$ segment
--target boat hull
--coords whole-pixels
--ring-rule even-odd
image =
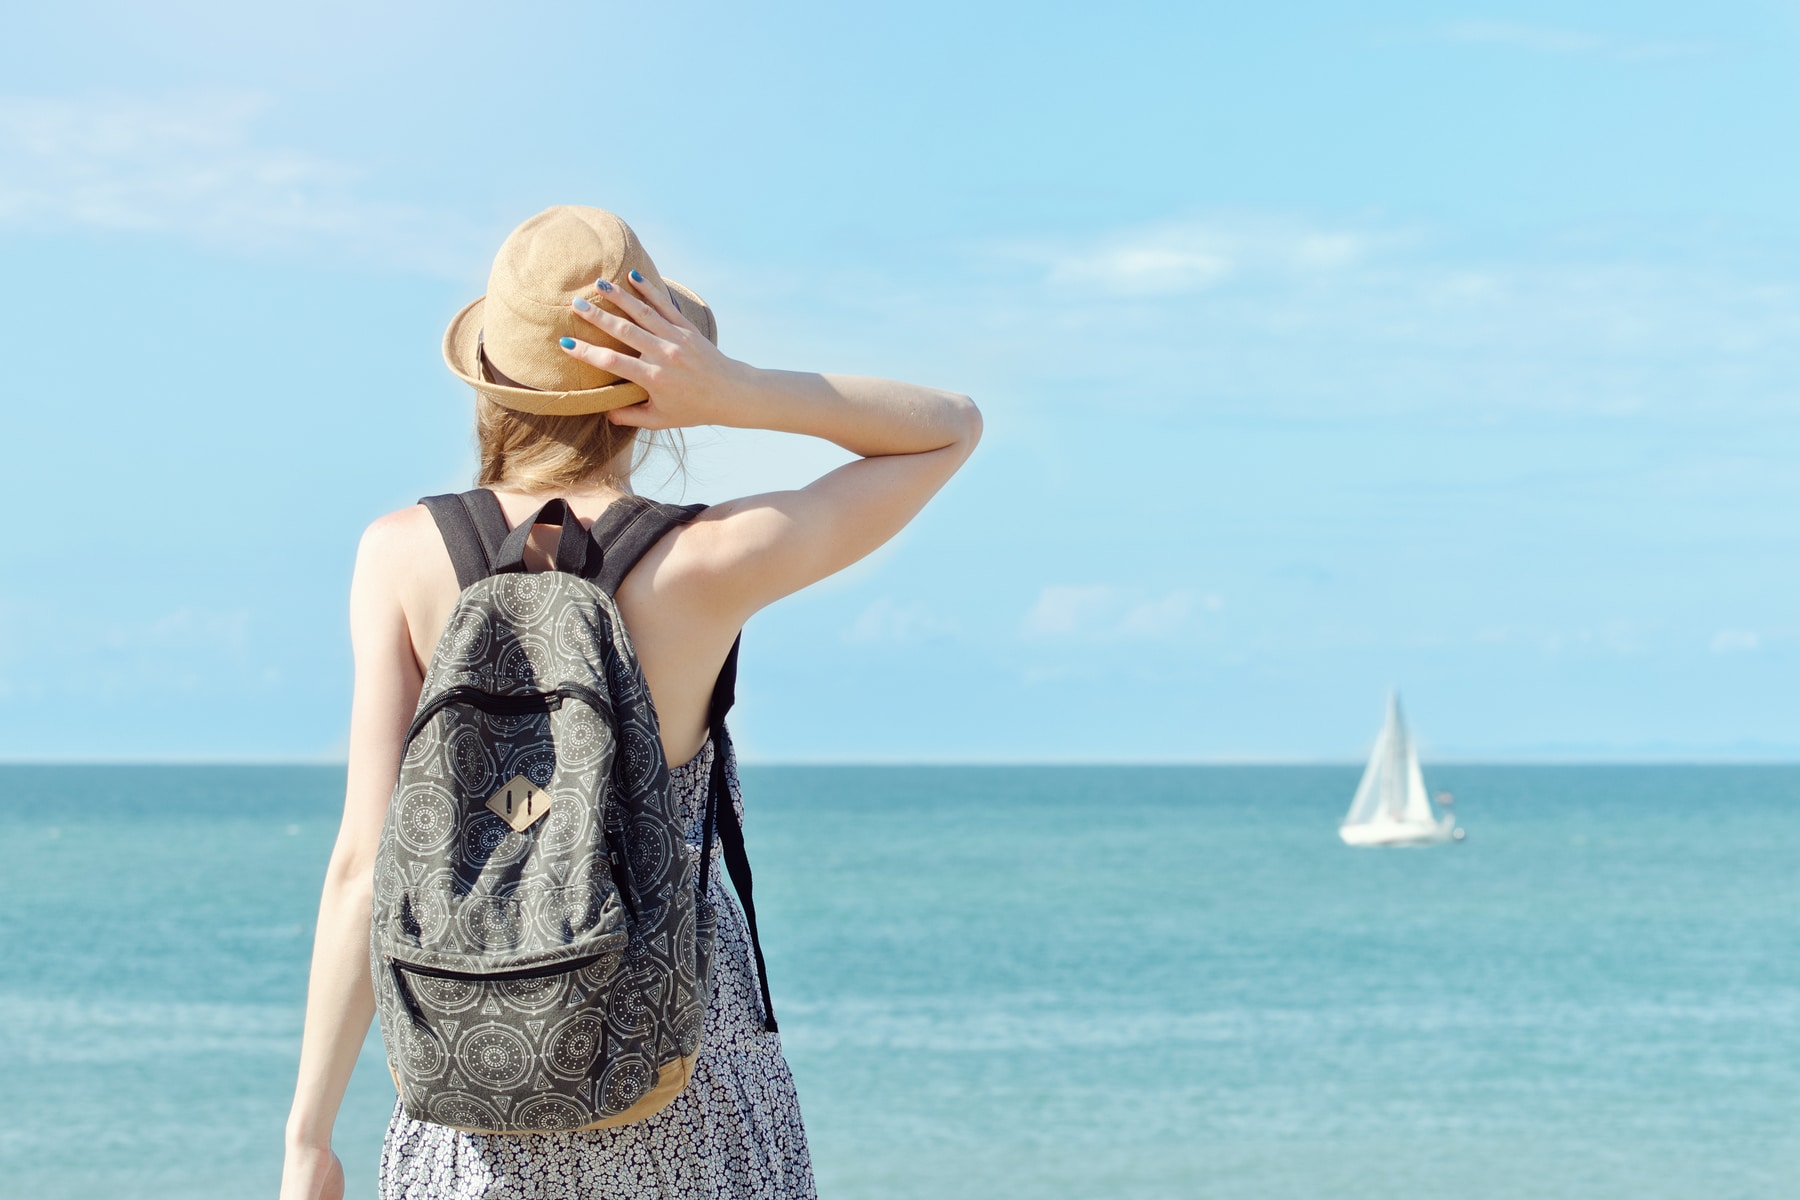
[[[1391,846],[1418,846],[1440,844],[1461,840],[1462,831],[1456,828],[1453,818],[1447,816],[1438,822],[1375,822],[1339,826],[1340,837],[1347,845],[1368,847]]]

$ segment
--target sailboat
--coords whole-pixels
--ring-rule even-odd
[[[1450,814],[1439,815],[1425,788],[1418,758],[1402,714],[1398,695],[1391,693],[1385,721],[1351,805],[1338,830],[1344,843],[1354,846],[1428,845],[1463,840],[1464,834]]]

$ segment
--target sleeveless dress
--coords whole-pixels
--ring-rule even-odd
[[[759,986],[743,912],[727,886],[721,848],[715,843],[708,891],[718,914],[711,993],[694,1077],[669,1107],[649,1119],[621,1127],[581,1132],[516,1135],[478,1135],[408,1118],[397,1102],[380,1159],[379,1195],[386,1200],[814,1200],[817,1193],[793,1080],[777,1034],[763,1031]],[[715,748],[710,738],[694,758],[670,772],[691,853],[699,855],[704,807]],[[730,799],[742,814],[742,796],[734,754],[726,753]]]

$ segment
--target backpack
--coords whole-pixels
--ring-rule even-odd
[[[429,665],[380,837],[374,870],[370,963],[389,1066],[408,1117],[469,1131],[507,1134],[601,1128],[641,1120],[664,1109],[689,1081],[697,1057],[708,997],[716,914],[706,895],[715,835],[750,927],[759,977],[763,967],[741,830],[726,779],[726,713],[733,702],[738,645],[734,642],[711,698],[709,724],[715,747],[700,856],[690,852],[671,788],[654,705],[612,595],[627,573],[666,532],[703,511],[624,496],[585,531],[565,501],[555,498],[510,532],[494,494],[479,490],[423,499],[444,537],[462,590]],[[522,557],[533,524],[561,525],[553,571],[526,573]],[[765,1029],[776,1030],[765,979],[762,988]]]

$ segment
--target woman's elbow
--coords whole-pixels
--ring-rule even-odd
[[[971,397],[956,393],[951,398],[957,429],[957,444],[961,445],[963,457],[967,457],[979,442],[983,431],[983,420],[979,409]]]
[[[358,902],[373,898],[373,854],[356,851],[346,851],[341,848],[328,861],[324,884],[326,892],[340,901]]]

